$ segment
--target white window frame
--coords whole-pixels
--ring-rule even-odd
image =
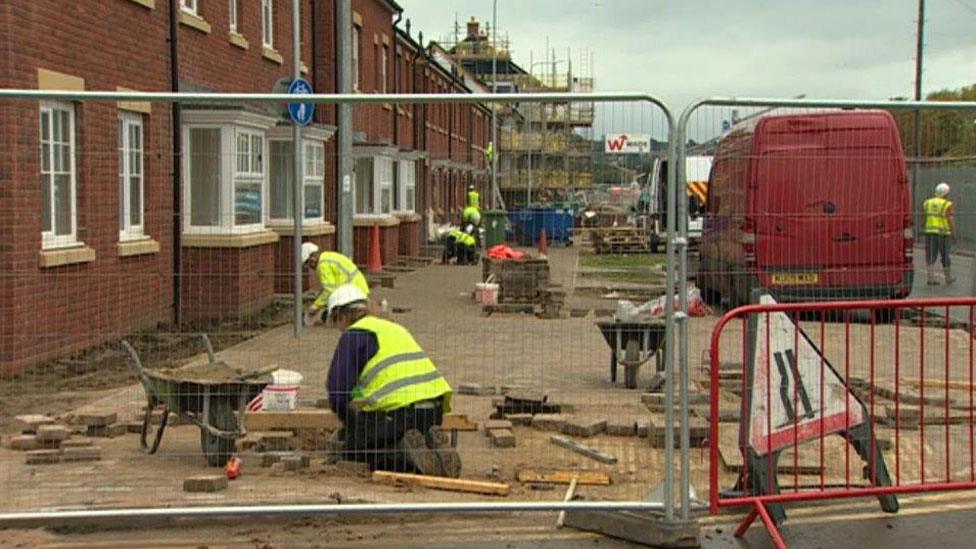
[[[50,201],[48,206],[52,229],[46,231],[42,229],[42,249],[70,247],[80,244],[77,240],[77,186],[75,118],[75,107],[72,103],[44,101],[40,103],[39,116],[39,154],[41,158],[39,169],[41,184],[48,186]],[[58,235],[55,227],[57,218],[54,180],[56,151],[54,136],[54,114],[63,112],[68,113],[67,144],[69,151],[69,164],[65,173],[64,169],[56,173],[69,175],[70,199],[70,233]],[[44,115],[48,116],[48,141],[43,140],[43,129]],[[44,146],[46,142],[48,146],[47,162],[49,167],[46,174],[44,168]],[[64,146],[64,140],[56,143]],[[43,197],[41,207],[44,208]]]
[[[325,191],[325,150],[323,140],[307,139],[303,141],[302,174],[302,203],[301,207],[303,224],[308,225],[324,223]],[[268,173],[269,180],[268,213],[270,225],[290,225],[294,222],[291,214],[283,217],[271,217],[273,209],[271,202],[272,197],[271,178],[272,172],[269,165]],[[311,187],[318,187],[320,199],[319,208],[319,215],[310,217],[306,215],[307,201],[307,190]],[[285,138],[271,138],[269,142],[269,151],[271,143],[283,142],[290,145],[291,141]],[[293,156],[288,156],[287,161],[294,162]],[[293,208],[290,202],[285,210]]]
[[[394,159],[388,156],[379,155],[374,157],[373,163],[374,207],[374,212],[380,215],[388,215],[393,213],[393,171]],[[388,197],[388,203],[384,205],[383,197],[385,193]]]
[[[266,132],[277,123],[273,117],[240,111],[201,111],[185,110],[183,114],[184,119],[183,140],[185,150],[183,166],[184,203],[183,230],[185,234],[245,234],[263,231],[267,228],[268,212],[268,155],[269,141]],[[216,129],[220,131],[220,181],[218,202],[220,216],[216,225],[192,225],[192,192],[190,146],[190,132],[194,129]],[[236,224],[235,196],[238,183],[252,183],[260,182],[261,196],[261,214],[259,223]],[[242,132],[250,137],[261,137],[261,156],[259,164],[255,165],[256,158],[251,153],[253,140],[248,139],[248,168],[239,173],[237,153],[238,147],[238,136]]]
[[[360,53],[362,28],[354,23],[352,33],[352,64],[351,62],[353,89],[356,91],[360,91],[361,87],[360,77],[361,73],[360,67],[361,57],[361,51]]]
[[[264,47],[270,48],[274,49],[274,31],[273,0],[261,0],[262,4],[262,43]]]
[[[239,23],[238,19],[239,11],[238,0],[229,0],[229,31],[232,33],[239,34]]]
[[[194,15],[198,15],[198,0],[181,0],[180,3],[181,10]]]
[[[384,44],[381,47],[381,83],[380,81],[381,89],[380,88],[381,93],[388,93],[388,68],[387,68],[389,61],[389,47]]]
[[[119,203],[120,213],[120,222],[119,235],[120,241],[137,240],[145,237],[144,227],[145,221],[145,149],[144,144],[145,136],[143,115],[129,112],[119,112],[118,120],[119,140],[119,167],[120,189]],[[131,182],[134,177],[138,179],[138,223],[133,224],[131,219],[132,209],[132,201]],[[134,152],[138,154],[138,174],[133,165],[132,156]],[[138,143],[133,143],[132,128],[138,128]]]
[[[416,210],[416,160],[399,160],[397,163],[398,176],[397,203],[396,213],[414,213]],[[408,191],[413,191],[413,204],[407,204]]]
[[[231,196],[231,222],[235,228],[245,231],[252,230],[258,230],[264,228],[264,221],[267,217],[267,210],[265,206],[267,189],[267,177],[266,162],[269,146],[264,132],[241,128],[235,128],[234,137],[235,154],[234,170],[230,192]],[[259,219],[257,223],[237,224],[237,205],[236,198],[239,185],[259,185],[261,200]],[[241,145],[245,140],[247,144],[246,151],[241,151]]]

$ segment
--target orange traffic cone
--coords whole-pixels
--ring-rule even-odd
[[[378,224],[373,224],[371,231],[371,235],[367,267],[367,271],[371,273],[381,273],[383,269],[380,244],[380,233]]]
[[[545,228],[541,228],[540,235],[538,246],[538,251],[541,256],[546,257],[548,256],[549,249],[546,232]]]

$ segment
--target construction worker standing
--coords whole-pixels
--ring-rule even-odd
[[[411,334],[399,324],[369,315],[366,295],[356,285],[347,284],[337,288],[328,298],[328,318],[335,322],[343,333],[334,352],[327,380],[329,404],[344,425],[335,438],[339,445],[336,458],[365,462],[374,470],[378,469],[456,478],[460,475],[461,463],[457,452],[451,447],[440,427],[444,414],[450,411],[452,391],[445,379]]]
[[[935,263],[940,257],[944,272],[944,280],[947,285],[952,284],[955,280],[951,272],[951,250],[950,239],[955,239],[954,232],[953,219],[954,211],[952,202],[946,198],[950,191],[950,186],[944,182],[940,182],[935,188],[935,196],[925,200],[922,207],[925,215],[925,221],[927,278],[928,285],[938,285]]]
[[[472,207],[480,211],[480,195],[475,188],[474,184],[469,184],[467,191],[467,206]]]
[[[305,319],[306,325],[314,323],[321,311],[326,307],[329,297],[335,289],[345,284],[353,284],[368,296],[369,292],[368,282],[353,262],[349,258],[338,252],[321,252],[316,244],[309,242],[304,242],[301,249],[303,266],[307,269],[315,271],[321,287],[321,291],[311,306],[306,310]]]

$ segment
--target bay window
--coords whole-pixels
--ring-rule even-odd
[[[75,113],[73,104],[56,102],[43,102],[40,107],[40,170],[42,245],[45,248],[72,246],[76,244],[77,220],[76,193],[77,177],[75,163]]]
[[[270,161],[270,217],[273,222],[287,221],[292,220],[294,209],[293,201],[294,183],[294,161],[292,140],[274,139],[270,141],[271,156]],[[302,210],[304,223],[324,222],[324,194],[325,160],[324,144],[320,141],[305,140],[303,144],[302,172],[303,194]]]
[[[412,160],[398,160],[398,174],[397,183],[394,195],[396,201],[394,211],[405,213],[411,213],[415,212],[416,200],[416,162]]]

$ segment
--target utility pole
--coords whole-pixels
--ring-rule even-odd
[[[303,279],[301,254],[302,242],[302,223],[304,211],[302,207],[303,200],[302,153],[301,126],[298,122],[293,120],[293,156],[294,160],[293,169],[293,242],[294,296],[295,301],[294,310],[294,337],[300,337],[303,324]],[[301,78],[300,41],[301,22],[300,11],[300,0],[292,0],[293,69],[292,74],[293,82]]]
[[[338,120],[338,176],[339,186],[337,194],[338,200],[337,229],[338,236],[337,241],[339,252],[350,257],[353,253],[353,229],[352,225],[353,209],[352,176],[352,144],[353,120],[352,105],[343,102],[339,105]],[[352,13],[351,0],[337,0],[338,59],[339,71],[338,94],[353,94],[352,71]]]
[[[497,141],[497,130],[498,123],[496,111],[497,111],[497,103],[493,101],[491,105],[492,125],[492,141],[491,141],[493,152],[491,160],[492,164],[492,181],[491,202],[493,209],[497,209],[498,183],[497,175],[498,167],[499,145]],[[492,23],[492,93],[497,95],[497,0],[493,0]]]
[[[918,0],[918,6],[916,44],[915,81],[914,98],[916,102],[922,100],[922,82],[923,60],[924,38],[924,20],[925,0]],[[922,126],[921,117],[921,111],[916,109],[914,112],[914,143],[913,152],[914,160],[912,163],[912,181],[911,185],[913,201],[916,196],[918,177],[918,165],[922,154],[921,143]]]

